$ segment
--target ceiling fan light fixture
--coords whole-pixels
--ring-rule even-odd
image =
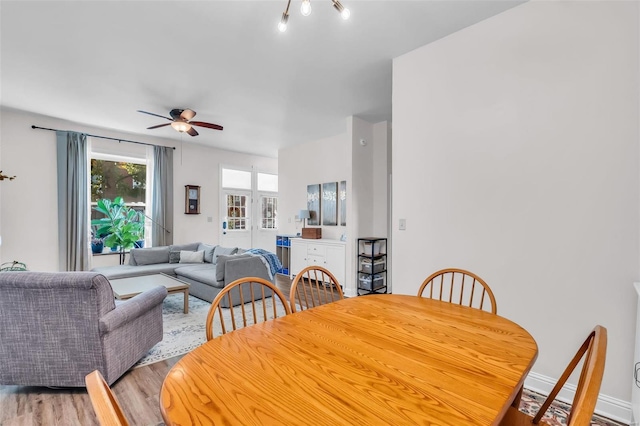
[[[311,7],[310,0],[304,0],[302,1],[301,10],[301,14],[304,16],[309,16],[311,13]]]
[[[175,121],[171,123],[171,126],[177,131],[183,133],[188,131],[191,129],[191,125],[188,123],[181,121]]]
[[[341,17],[345,20],[349,19],[350,15],[350,11],[341,4],[339,0],[332,0],[333,4],[333,7],[340,13]]]

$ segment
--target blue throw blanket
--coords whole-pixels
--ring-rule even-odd
[[[246,253],[256,256],[260,256],[263,262],[268,269],[270,278],[273,279],[274,275],[282,269],[282,264],[275,253],[270,252],[263,249],[255,248],[246,250],[245,254]]]

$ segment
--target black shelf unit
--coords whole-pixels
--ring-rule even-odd
[[[357,238],[357,276],[356,278],[358,295],[373,294],[381,294],[387,292],[387,238],[367,237],[369,238]]]

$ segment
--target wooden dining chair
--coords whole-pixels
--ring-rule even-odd
[[[483,279],[471,272],[465,270],[454,268],[449,268],[437,271],[424,280],[418,292],[418,297],[426,297],[461,305],[465,305],[471,307],[486,310],[485,304],[489,304],[489,308],[492,314],[497,314],[497,307],[494,295],[490,288]]]
[[[567,420],[567,426],[590,426],[601,384],[605,365],[607,341],[607,329],[598,324],[591,332],[565,370],[535,416],[531,416],[518,410],[518,407],[511,406],[499,425],[503,426],[549,425],[542,420],[544,415],[580,361],[585,357],[575,394]]]
[[[342,289],[334,275],[328,269],[318,266],[310,266],[305,268],[296,275],[291,287],[289,299],[292,313],[296,312],[298,308],[302,310],[310,308],[343,299],[344,297]]]
[[[121,407],[99,370],[95,370],[84,377],[88,393],[97,418],[101,426],[128,426],[129,423],[125,416]]]
[[[246,277],[234,281],[225,287],[216,297],[213,301],[206,320],[206,335],[207,341],[214,338],[214,321],[218,318],[221,326],[222,334],[244,327],[266,321],[278,317],[277,305],[275,296],[277,296],[285,310],[285,316],[292,313],[283,293],[270,282],[258,277]],[[229,303],[229,311],[231,315],[230,325],[225,320],[220,302],[226,297]],[[233,302],[231,293],[234,289],[234,298],[239,295],[239,304]],[[267,308],[267,298],[272,296],[272,309]],[[242,317],[240,325],[235,317],[238,311]]]

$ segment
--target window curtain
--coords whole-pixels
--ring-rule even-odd
[[[89,269],[89,234],[90,228],[88,210],[89,212],[89,167],[87,141],[87,135],[74,132],[57,131],[58,213],[59,271],[85,271]]]
[[[169,245],[173,243],[172,228],[173,230],[173,147],[153,146],[153,163],[151,217],[152,221],[151,246],[158,246]]]

